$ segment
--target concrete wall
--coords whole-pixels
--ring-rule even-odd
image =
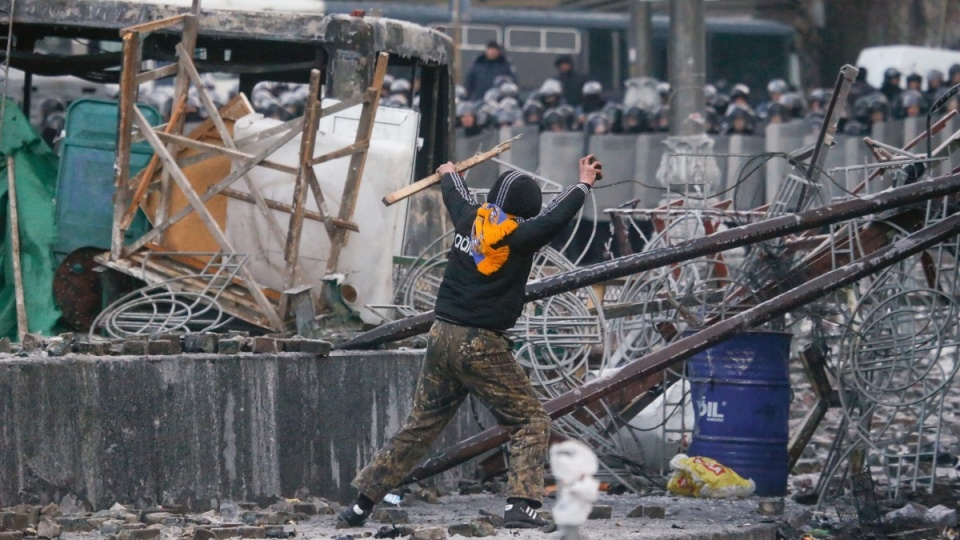
[[[180,503],[201,510],[217,504],[218,499],[259,500],[278,495],[291,496],[300,486],[326,497],[345,501],[354,494],[349,484],[357,470],[407,417],[423,351],[381,351],[369,353],[335,353],[328,357],[295,354],[218,356],[192,355],[141,358],[68,356],[59,359],[0,357],[0,507],[29,502],[57,501],[66,493],[75,493],[98,509],[117,503]],[[476,423],[466,406],[437,444],[448,444],[476,432]]]

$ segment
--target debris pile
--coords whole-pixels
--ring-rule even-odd
[[[170,334],[143,336],[128,336],[124,338],[104,339],[67,333],[48,338],[37,334],[27,334],[18,347],[5,337],[0,340],[0,354],[14,354],[22,357],[37,355],[48,357],[60,357],[72,354],[100,356],[133,356],[156,355],[207,354],[234,355],[244,353],[269,354],[286,353],[306,353],[325,356],[330,353],[332,346],[328,341],[304,338],[288,332],[254,336],[246,331],[232,330],[225,333]]]

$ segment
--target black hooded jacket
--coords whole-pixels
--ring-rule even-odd
[[[579,211],[590,189],[587,184],[579,183],[568,187],[555,197],[543,212],[528,219],[517,217],[518,227],[496,246],[510,246],[510,256],[500,269],[487,276],[479,271],[471,253],[471,233],[479,205],[471,195],[459,174],[444,174],[440,180],[444,202],[455,226],[455,231],[442,282],[438,290],[435,312],[438,319],[459,325],[483,328],[503,332],[514,326],[522,312],[524,291],[536,252],[549,243]],[[516,195],[508,186],[506,196]],[[505,211],[510,212],[510,204],[503,204]],[[533,204],[524,204],[527,209]]]

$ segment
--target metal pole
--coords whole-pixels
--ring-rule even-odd
[[[595,379],[573,390],[544,402],[544,408],[552,419],[559,418],[623,388],[635,381],[661,371],[732,337],[805,305],[931,247],[960,233],[960,215],[954,215],[910,235],[842,267],[806,281],[800,285],[735,316],[716,323],[696,333],[673,342],[628,364],[611,376]],[[447,470],[506,442],[511,434],[502,426],[496,426],[466,439],[442,451],[411,471],[399,484],[403,485],[421,480]]]
[[[668,71],[671,88],[670,111],[670,136],[690,136],[704,134],[704,127],[702,121],[690,121],[696,114],[702,117],[705,104],[703,90],[705,83],[705,39],[704,0],[670,0],[670,32],[668,50]]]
[[[651,2],[647,0],[632,0],[630,6],[631,22],[629,36],[629,60],[630,64],[629,71],[630,77],[653,76],[652,55],[652,45]]]
[[[462,15],[461,4],[462,0],[450,0],[451,18],[453,25],[453,32],[452,37],[454,45],[453,74],[453,79],[456,84],[462,84],[462,38],[463,34],[462,25]]]
[[[634,274],[806,230],[824,226],[898,207],[960,192],[960,174],[915,183],[859,198],[845,200],[799,213],[780,216],[689,240],[673,246],[639,253],[561,273],[528,283],[525,290],[525,303]],[[344,350],[363,349],[421,334],[428,330],[434,319],[434,311],[429,311],[384,324],[342,343],[338,348]]]

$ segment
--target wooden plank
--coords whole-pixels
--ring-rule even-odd
[[[348,146],[328,153],[312,159],[305,163],[306,166],[314,166],[329,161],[345,157],[354,155],[358,153],[368,151],[370,142],[368,140],[362,140],[354,143]]]
[[[360,230],[357,224],[350,222],[343,223],[337,218],[327,218],[319,213],[308,210],[304,210],[304,218],[323,223],[327,223],[329,221],[332,225],[345,228],[358,233]],[[224,189],[221,193],[221,195],[253,204],[255,204],[253,197],[246,193],[230,189]],[[289,205],[268,199],[266,201],[271,209],[283,212],[288,214],[293,212],[293,208]]]
[[[254,155],[238,150],[203,142],[192,138],[160,132],[156,132],[161,139],[169,143],[175,143],[179,146],[201,150],[209,151],[208,156],[213,157],[220,155],[231,159],[246,160],[252,159]],[[273,161],[269,160],[262,160],[258,166],[293,175],[297,174],[297,168]],[[183,168],[180,159],[177,164]]]
[[[372,135],[379,100],[379,96],[389,60],[389,54],[381,52],[378,56],[373,80],[366,92],[366,102],[360,117],[355,142],[369,141]],[[359,192],[359,186],[364,170],[367,152],[363,151],[352,155],[339,210],[339,218],[346,221],[352,221]],[[327,274],[332,274],[336,272],[339,264],[339,256],[347,241],[347,232],[343,229],[337,229],[331,241],[330,252],[327,261]]]
[[[179,66],[175,63],[152,70],[140,73],[136,77],[136,82],[138,86],[151,81],[176,75]]]
[[[29,332],[29,326],[25,303],[25,294],[23,281],[19,229],[18,206],[15,173],[15,161],[13,157],[8,155],[6,161],[8,176],[8,192],[12,262],[14,277],[15,301],[18,333],[19,341],[23,342],[24,336]]]
[[[234,143],[239,147],[246,146],[276,135],[293,131],[299,131],[302,127],[303,117],[298,118],[239,139],[234,139]],[[211,158],[220,153],[212,151],[205,151],[200,153],[184,158],[178,160],[178,164],[182,167],[186,167]],[[212,127],[212,121],[209,125]],[[292,174],[296,174],[295,170]]]
[[[244,174],[255,166],[269,155],[298,135],[297,131],[290,131],[263,149],[251,159],[243,162],[230,174],[209,188],[200,199],[204,202],[210,200],[235,182]],[[135,252],[149,242],[153,242],[162,236],[165,231],[195,211],[188,205],[179,211],[168,220],[159,223],[140,238],[124,249],[127,254]]]
[[[124,232],[120,227],[126,207],[127,185],[132,147],[131,136],[133,125],[133,114],[136,110],[137,94],[138,89],[135,80],[140,68],[142,56],[140,37],[135,33],[123,34],[123,59],[120,83],[118,131],[114,170],[115,177],[114,210],[111,245],[111,259],[115,260],[121,257],[124,237]]]
[[[320,105],[318,99],[321,83],[321,72],[315,69],[311,71],[307,106],[305,112],[305,119],[299,154],[299,169],[295,182],[292,198],[292,210],[290,217],[284,249],[284,259],[287,265],[284,290],[294,287],[298,270],[299,254],[307,194],[309,188],[307,178],[312,167],[311,160],[315,148],[316,134],[320,119]],[[328,236],[332,237],[333,230],[326,221]],[[285,306],[281,306],[281,313],[286,313]],[[318,208],[322,217],[324,213],[323,208]]]
[[[150,21],[121,29],[120,34],[125,40],[128,35],[144,34],[178,25],[189,15],[185,14],[180,14],[153,21]]]
[[[169,153],[163,143],[150,128],[149,123],[138,109],[134,109],[137,121],[142,128],[149,143],[159,155],[170,175],[187,198],[191,206],[218,243],[223,251],[229,253],[237,253],[225,235],[220,229],[213,217],[182,171],[177,167],[174,157]],[[244,264],[239,271],[245,281],[248,289],[273,327],[279,330],[283,325],[274,307],[266,297],[254,277]]]
[[[133,220],[137,209],[146,193],[155,173],[159,160],[155,154],[151,158],[147,166],[139,175],[139,182],[131,201],[129,205],[125,211],[119,228],[125,233]],[[186,99],[186,95],[180,95],[176,101],[171,116],[171,120],[165,127],[163,132],[156,133],[166,135],[179,123],[180,118],[185,111]]]

